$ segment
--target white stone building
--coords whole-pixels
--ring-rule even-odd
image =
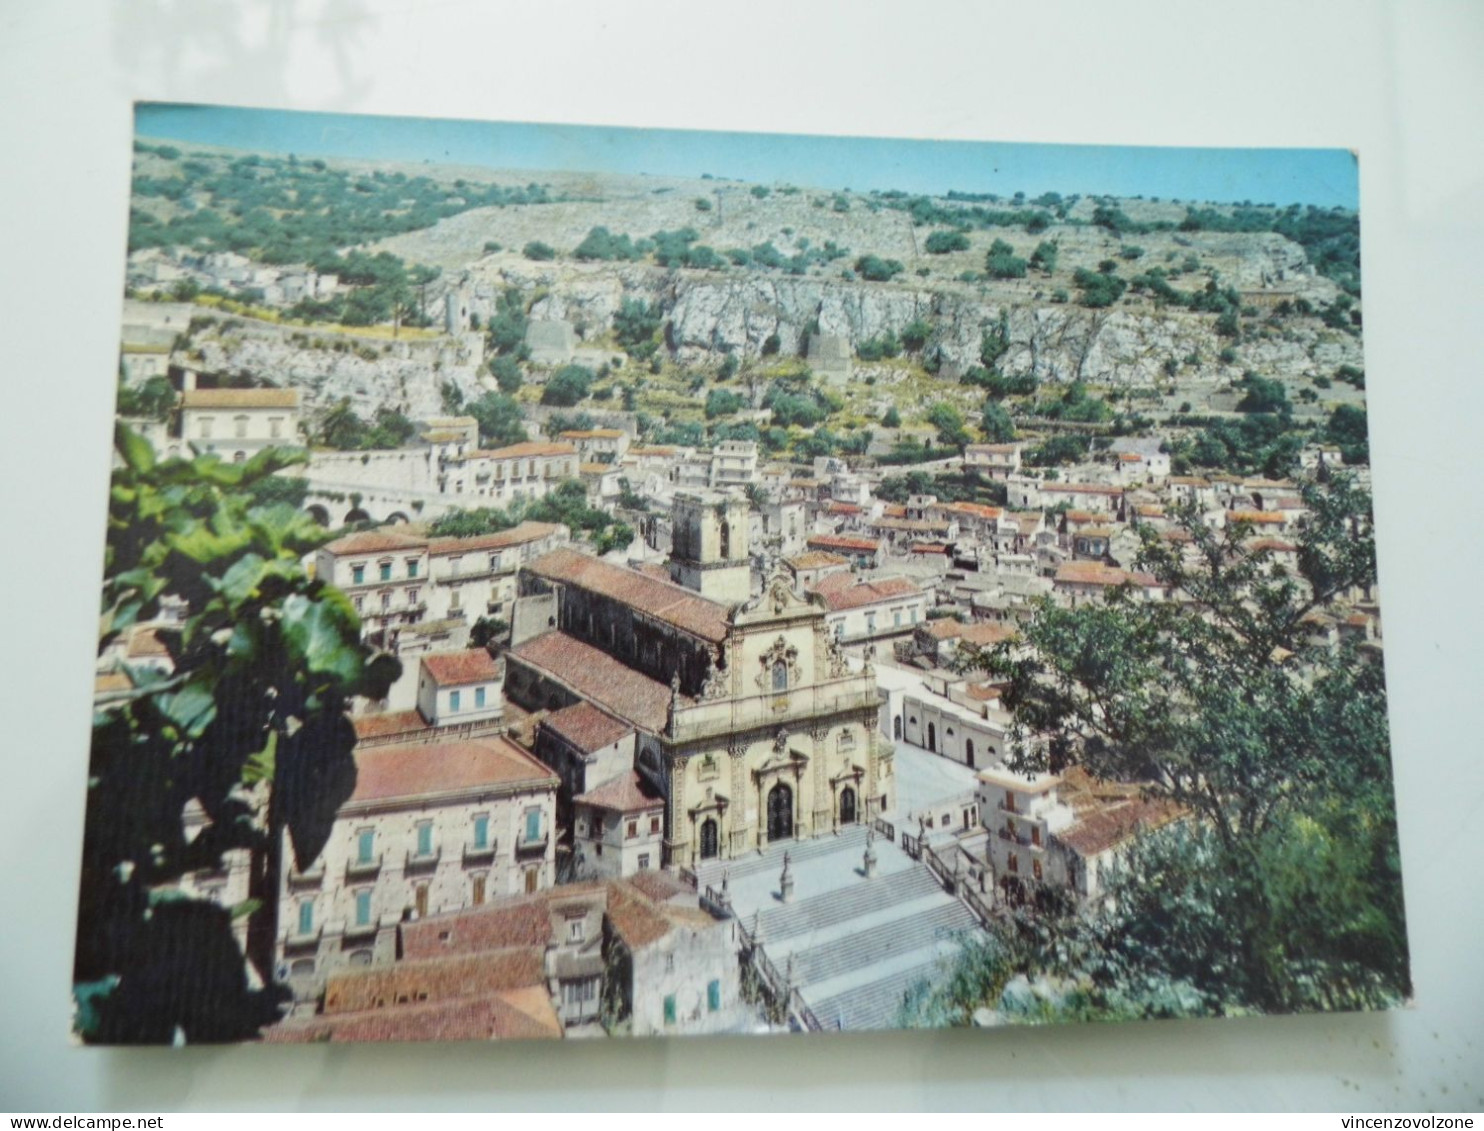
[[[327,973],[342,967],[388,961],[394,956],[396,926],[402,921],[480,905],[493,896],[539,891],[554,884],[555,809],[557,780],[551,771],[505,737],[357,748],[355,790],[339,808],[318,857],[298,860],[292,839],[285,833],[281,847],[276,944],[281,970],[302,1000],[322,990]]]
[[[475,505],[503,506],[515,501],[538,499],[545,496],[563,480],[577,477],[579,460],[575,446],[565,443],[524,442],[497,449],[477,449],[447,460],[445,469],[440,476],[440,489],[444,494],[471,496],[484,502]]]
[[[665,801],[663,795],[635,771],[629,770],[573,798],[573,819],[575,879],[601,879],[622,878],[660,867],[663,857],[663,824]]]
[[[465,651],[429,654],[421,657],[417,701],[419,713],[437,727],[468,725],[495,722],[503,716],[502,669],[484,648]]]
[[[826,618],[827,631],[841,644],[871,644],[910,634],[926,617],[928,601],[925,593],[911,580],[899,576],[859,581],[844,571],[827,575],[817,582],[813,590],[824,602],[828,611]]]
[[[291,389],[188,389],[182,394],[180,410],[181,437],[199,454],[216,453],[229,462],[241,462],[267,447],[302,447],[299,431],[299,393]]]

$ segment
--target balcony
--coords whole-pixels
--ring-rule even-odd
[[[307,950],[317,948],[323,935],[323,926],[317,926],[308,932],[303,933],[292,930],[286,933],[283,939],[283,946],[286,952]]]
[[[486,865],[492,863],[497,851],[497,842],[492,840],[481,846],[470,844],[464,846],[462,856],[464,866]]]
[[[378,875],[382,866],[383,854],[379,852],[368,858],[355,857],[346,863],[346,877],[353,880],[370,878]]]
[[[308,887],[316,887],[322,884],[325,874],[325,866],[322,858],[318,858],[308,870],[302,872],[295,868],[290,870],[287,877],[287,882],[290,890]]]
[[[1045,847],[1044,841],[1038,842],[1029,836],[1017,833],[1012,833],[1002,828],[997,831],[997,836],[1003,841],[1037,851],[1042,851]]]
[[[374,916],[367,923],[348,922],[344,928],[343,937],[346,941],[374,938],[378,931],[378,922]]]
[[[432,851],[422,854],[415,852],[408,852],[405,858],[404,870],[409,871],[427,870],[436,868],[441,858],[441,848],[435,847]]]
[[[522,837],[516,842],[515,851],[517,859],[538,855],[544,855],[549,839],[548,833],[544,832],[538,838],[533,840]]]

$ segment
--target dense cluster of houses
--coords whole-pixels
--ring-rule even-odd
[[[1021,443],[970,445],[961,468],[998,487],[1001,505],[882,490],[884,476],[827,456],[804,468],[766,463],[754,443],[726,441],[711,450],[638,444],[625,428],[588,428],[498,449],[483,449],[471,418],[430,420],[397,472],[469,506],[504,505],[580,481],[592,504],[622,513],[637,532],[633,544],[599,557],[576,544],[566,526],[531,522],[481,537],[434,537],[413,521],[349,531],[312,555],[311,569],[349,595],[368,643],[399,655],[405,672],[384,701],[356,705],[356,782],[317,858],[300,860],[285,839],[275,905],[278,976],[294,988],[298,1004],[272,1040],[546,1037],[604,1028],[640,1033],[736,1031],[759,1023],[757,1004],[744,1001],[739,924],[695,883],[696,869],[862,824],[907,836],[957,883],[993,902],[1021,900],[1039,883],[1097,899],[1105,870],[1134,835],[1184,816],[1142,797],[1137,784],[1096,782],[1080,772],[1027,777],[1006,767],[1015,730],[998,685],[962,662],[977,649],[1017,648],[1019,627],[1041,597],[1072,608],[1120,590],[1146,603],[1181,599],[1138,563],[1149,540],[1184,549],[1190,512],[1211,530],[1242,529],[1245,549],[1292,568],[1305,507],[1299,482],[1232,476],[1175,476],[1159,440],[1123,441],[1059,478],[1025,469]],[[174,444],[238,460],[297,433],[298,394],[282,390],[185,390]],[[171,663],[159,640],[182,613],[171,607],[160,622],[128,632],[99,664],[100,705]],[[973,772],[961,795],[907,801],[894,754],[908,747]],[[1353,593],[1341,608],[1309,618],[1316,643],[1353,639],[1379,649],[1380,623],[1374,593]],[[247,899],[249,861],[233,858],[185,885],[228,906]],[[1303,454],[1310,471],[1338,458],[1318,447]]]

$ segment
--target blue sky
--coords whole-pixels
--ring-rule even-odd
[[[951,190],[1036,195],[1048,191],[1204,201],[1358,206],[1358,168],[1353,156],[1345,150],[1074,146],[662,130],[366,116],[173,104],[145,103],[136,108],[136,132],[142,136],[309,157],[448,163],[504,169],[599,171],[695,177],[705,174],[767,184],[786,182],[808,187],[941,194]]]

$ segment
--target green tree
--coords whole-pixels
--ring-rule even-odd
[[[1010,349],[1008,314],[1003,311],[997,324],[983,331],[980,346],[980,359],[985,369],[990,373],[997,373],[999,360]]]
[[[642,299],[623,298],[619,310],[614,316],[614,331],[620,346],[631,356],[640,361],[646,361],[654,357],[659,348],[659,333],[662,321],[660,312]]]
[[[1014,249],[1002,239],[995,239],[986,256],[986,272],[992,279],[1004,279],[1023,278],[1026,274],[1028,264],[1025,259],[1014,255]]]
[[[523,387],[524,381],[520,365],[514,357],[509,355],[503,355],[493,358],[490,368],[500,391],[511,396]]]
[[[247,1040],[276,1018],[289,995],[274,982],[272,943],[283,838],[304,866],[320,854],[337,809],[355,787],[354,732],[346,713],[352,695],[382,698],[401,668],[396,659],[374,656],[360,643],[359,620],[345,595],[304,573],[300,559],[332,537],[307,516],[284,506],[260,507],[252,501],[255,484],[305,457],[270,448],[241,464],[224,464],[216,456],[158,462],[148,444],[120,424],[116,434],[117,467],[112,481],[101,610],[100,653],[131,627],[156,618],[166,597],[186,602],[184,623],[155,630],[174,666],[169,675],[133,672],[134,690],[95,709],[89,773],[74,983],[77,1028],[83,1039],[109,1044]],[[222,867],[224,854],[237,849],[251,853],[251,900],[233,909],[183,894],[176,885],[188,873]],[[232,931],[234,921],[247,916],[249,953],[263,988],[252,988]],[[208,824],[189,837],[181,813],[192,799],[204,809]]]
[[[529,241],[522,249],[525,257],[534,261],[548,261],[554,259],[556,254],[555,249],[542,241]]]
[[[496,303],[496,309],[489,321],[487,332],[492,350],[498,355],[516,354],[522,349],[528,322],[523,296],[518,288],[508,287],[503,290]]]
[[[881,426],[888,428],[900,428],[902,424],[902,419],[899,410],[893,405],[886,410],[881,419]]]
[[[938,402],[929,407],[926,416],[926,421],[936,429],[939,443],[962,450],[972,439],[966,427],[962,413],[955,407],[945,402]]]
[[[712,388],[707,395],[704,410],[705,415],[708,420],[721,416],[732,415],[741,409],[745,403],[742,396],[730,390],[716,388]]]
[[[362,448],[367,430],[366,424],[353,409],[349,397],[344,397],[322,412],[314,426],[314,436],[322,445],[339,450],[356,450]]]
[[[929,234],[924,244],[924,249],[928,254],[939,255],[957,251],[967,250],[970,246],[968,238],[963,232],[955,230],[939,230]]]
[[[1059,255],[1059,243],[1054,240],[1044,240],[1039,242],[1030,259],[1030,265],[1049,275],[1055,271]]]
[[[916,317],[901,331],[900,340],[903,348],[911,352],[916,352],[922,350],[933,333],[933,325],[920,317]]]
[[[860,256],[855,262],[854,269],[860,277],[869,281],[889,281],[905,269],[901,262],[893,259],[883,259],[873,254]]]
[[[487,392],[477,400],[466,404],[465,412],[478,421],[481,443],[497,447],[523,442],[528,438],[519,404],[511,397],[502,393]]]
[[[136,386],[120,384],[117,397],[117,411],[120,416],[144,417],[161,422],[168,421],[177,404],[178,396],[168,379],[162,376],[153,376]]]
[[[547,383],[542,394],[541,403],[545,405],[567,407],[574,406],[587,397],[590,391],[593,378],[593,372],[580,365],[568,365],[559,370]]]
[[[1244,394],[1236,406],[1238,411],[1250,413],[1270,413],[1287,414],[1291,413],[1291,405],[1287,397],[1285,388],[1281,381],[1261,377],[1250,371],[1245,374],[1240,383],[1240,387],[1244,390]]]
[[[1015,439],[1016,432],[1008,412],[998,401],[990,399],[985,402],[982,412],[981,425],[986,441],[992,443],[1006,443]]]
[[[1127,281],[1110,272],[1090,272],[1080,267],[1074,274],[1073,281],[1080,291],[1080,303],[1085,307],[1097,309],[1110,306],[1122,296],[1127,287]]]
[[[1033,965],[1071,984],[1081,980],[1139,1002],[1149,988],[1191,992],[1194,1011],[1211,1013],[1381,1007],[1409,994],[1382,667],[1349,648],[1311,644],[1307,616],[1376,580],[1369,496],[1341,474],[1327,487],[1304,487],[1307,512],[1297,531],[1297,569],[1278,566],[1267,549],[1250,549],[1251,528],[1240,521],[1212,531],[1194,506],[1173,513],[1188,542],[1177,546],[1144,527],[1138,565],[1180,599],[1140,604],[1123,588],[1105,603],[1066,609],[1044,600],[1021,626],[1019,647],[981,651],[970,663],[1006,681],[1005,704],[1015,715],[1009,763],[1019,771],[1061,771],[1077,763],[1096,779],[1138,783],[1149,800],[1172,803],[1191,815],[1185,830],[1145,844],[1127,866],[1108,909],[1090,918],[1051,925],[1054,945],[1037,947]]]
[[[1366,463],[1369,459],[1367,411],[1362,407],[1353,405],[1340,405],[1332,412],[1326,427],[1326,435],[1330,442],[1340,447],[1344,459],[1347,464]]]

